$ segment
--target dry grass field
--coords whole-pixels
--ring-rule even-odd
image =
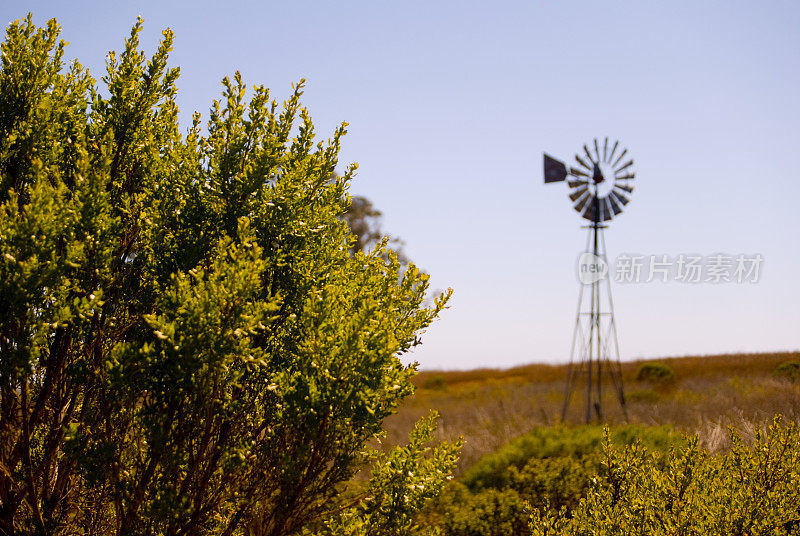
[[[655,425],[670,424],[684,431],[698,434],[702,442],[713,450],[726,447],[726,426],[733,425],[747,434],[752,427],[778,413],[794,420],[800,420],[800,384],[774,375],[775,368],[786,361],[800,361],[800,352],[700,356],[626,362],[622,364],[629,422]],[[481,457],[536,426],[560,423],[566,365],[532,364],[508,369],[482,369],[467,371],[423,371],[415,379],[418,390],[386,423],[389,444],[402,443],[415,421],[433,409],[440,412],[440,436],[445,439],[465,438],[459,469],[467,468]],[[675,372],[675,380],[661,385],[636,380],[643,363],[662,363]],[[605,390],[604,409],[609,421],[619,423],[626,421],[609,383]],[[576,393],[567,422],[581,423],[579,406],[583,397]]]

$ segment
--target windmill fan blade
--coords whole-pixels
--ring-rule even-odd
[[[588,185],[588,181],[580,180],[576,180],[572,181],[572,180],[567,182],[568,186],[571,188],[576,188],[580,186],[587,185]]]
[[[588,158],[594,165],[595,161],[591,155],[587,146],[588,145],[584,145],[583,148],[587,158]]]
[[[593,168],[593,166],[588,164],[583,160],[582,161],[581,157],[578,155],[575,156],[577,162],[583,167],[587,170],[591,171]]]
[[[617,184],[617,185],[614,186],[614,188],[618,188],[632,194],[633,188],[634,187],[630,186]]]
[[[617,169],[615,169],[615,172],[618,173],[623,171],[632,165],[633,165],[633,159],[631,159],[625,164],[621,167]]]
[[[595,152],[597,159],[596,161],[599,163],[601,161],[600,158],[598,143],[598,141],[596,137],[594,140],[594,144]]]
[[[584,177],[589,178],[589,174],[585,172],[573,167],[569,167],[569,174],[575,176],[580,176]]]
[[[608,137],[605,137],[604,146],[603,157],[603,161],[606,162],[607,153],[608,147]]]
[[[586,204],[592,197],[591,195],[586,195],[586,196],[578,201],[574,207],[577,212],[581,213]]]
[[[619,205],[615,199],[614,193],[613,191],[609,193],[608,198],[606,198],[614,215],[617,215],[622,212],[622,208]]]
[[[585,186],[583,187],[576,190],[576,191],[569,195],[569,198],[574,202],[576,201],[586,193],[588,189],[589,188]]]
[[[627,149],[624,149],[620,154],[617,159],[612,166],[613,167],[615,168],[618,163],[620,162],[627,152]]]
[[[606,221],[612,218],[610,209],[606,199],[602,198],[603,199],[599,199],[600,215],[600,221]]]
[[[616,150],[620,141],[616,140],[613,146],[611,153],[608,158],[607,162],[611,162],[611,161],[613,158]]]
[[[629,202],[629,199],[623,194],[615,191],[611,191],[609,194],[609,198],[624,206]]]
[[[567,175],[566,165],[562,162],[544,153],[544,175],[545,183],[548,183],[564,181]]]
[[[584,218],[594,222],[599,220],[596,220],[597,212],[595,208],[596,203],[594,202],[596,198],[591,196],[591,202],[587,203],[585,209],[582,214]]]
[[[631,180],[635,178],[635,173],[633,172],[631,172],[623,176],[617,177],[616,176],[616,180]]]

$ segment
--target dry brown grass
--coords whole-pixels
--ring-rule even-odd
[[[674,370],[677,380],[670,386],[656,387],[635,380],[643,360],[622,363],[622,374],[628,396],[628,421],[646,424],[670,424],[689,432],[698,433],[702,442],[711,449],[726,448],[726,426],[732,425],[747,435],[753,427],[779,413],[791,419],[800,420],[800,384],[773,377],[772,371],[782,362],[800,359],[800,352],[700,356],[648,360],[666,364]],[[440,436],[446,439],[465,438],[460,465],[463,470],[481,457],[536,426],[554,424],[560,421],[566,365],[533,364],[509,369],[482,369],[467,371],[423,371],[414,379],[419,389],[386,423],[389,444],[402,442],[415,422],[433,408],[441,413]],[[603,402],[609,422],[625,422],[609,384]],[[568,422],[578,422],[582,395],[575,394]]]

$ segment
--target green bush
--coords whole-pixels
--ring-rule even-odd
[[[445,535],[472,536],[502,536],[525,533],[527,529],[528,513],[524,500],[513,490],[504,490],[488,489],[474,494],[460,483],[453,483],[439,500],[439,504],[447,505],[441,509],[442,514],[440,525]]]
[[[7,24],[0,62],[0,535],[192,535],[295,534],[319,528],[322,519],[347,522],[325,527],[333,534],[418,534],[410,516],[440,489],[454,465],[457,445],[426,446],[433,435],[434,417],[424,418],[410,435],[410,443],[381,456],[366,448],[382,431],[382,423],[412,391],[416,367],[401,360],[444,307],[449,293],[428,302],[428,276],[383,247],[350,253],[354,238],[342,218],[349,205],[348,185],[356,166],[335,173],[346,123],[319,142],[308,111],[301,105],[302,81],[280,105],[263,85],[249,89],[239,74],[223,80],[221,98],[212,101],[206,125],[195,115],[188,130],[180,126],[176,100],[178,69],[167,66],[173,34],[168,30],[149,59],[139,48],[140,19],[119,53],[106,53],[106,73],[97,81],[77,62],[64,65],[65,45],[55,19],[38,29],[29,17]],[[370,473],[369,494],[346,503],[338,492],[357,472]]]
[[[483,458],[465,474],[461,482],[451,485],[435,505],[440,524],[446,536],[485,536],[497,534],[522,534],[528,515],[520,506],[527,503],[529,508],[575,508],[586,494],[592,480],[601,471],[603,446],[605,438],[604,429],[599,426],[582,426],[578,427],[540,427],[513,441],[496,452]],[[667,427],[652,428],[631,425],[614,428],[610,433],[611,443],[621,447],[639,442],[656,451],[666,451],[672,446],[684,444],[684,440]]]
[[[662,386],[671,384],[675,379],[675,374],[672,368],[664,364],[658,363],[645,363],[639,368],[636,379],[639,381],[650,383],[651,385]]]
[[[538,427],[526,434],[514,440],[494,453],[485,456],[466,472],[462,480],[473,492],[488,487],[502,489],[509,485],[512,466],[520,471],[533,459],[568,457],[579,459],[600,451],[603,443],[604,435],[603,427],[595,425],[572,427]],[[676,443],[681,443],[682,439],[667,426],[655,427],[647,427],[639,425],[627,425],[611,429],[612,444],[627,445],[639,440],[649,447],[658,450],[662,450]]]
[[[778,377],[786,379],[793,382],[797,382],[800,381],[800,362],[794,361],[788,361],[783,363],[782,363],[776,367],[773,374]]]
[[[520,471],[513,466],[510,471],[510,478],[509,487],[526,500],[530,506],[538,508],[553,507],[565,507],[569,509],[575,506],[585,493],[591,479],[596,472],[600,462],[600,455],[599,450],[580,457],[572,457],[568,456],[538,459],[531,459]]]
[[[574,509],[534,509],[531,513],[531,531],[534,536],[581,536],[585,535],[602,536],[637,534],[660,535],[676,534],[732,536],[736,535],[763,536],[800,534],[800,434],[795,424],[782,425],[777,417],[766,432],[757,431],[753,443],[749,446],[731,432],[732,450],[722,455],[712,455],[700,448],[696,437],[684,448],[664,453],[653,452],[639,444],[623,448],[615,446],[609,441],[604,448],[601,470],[584,499]]]
[[[447,387],[446,379],[441,375],[435,375],[425,379],[422,385],[423,388],[433,390],[445,390]]]

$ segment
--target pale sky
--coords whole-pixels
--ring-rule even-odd
[[[451,306],[429,330],[413,357],[425,368],[503,367],[530,362],[564,362],[568,357],[578,293],[575,262],[586,241],[581,218],[571,209],[565,184],[542,184],[542,152],[568,160],[593,137],[619,139],[636,161],[636,189],[624,213],[612,221],[606,236],[611,261],[619,254],[662,255],[762,255],[760,280],[753,284],[665,283],[613,284],[622,358],[800,349],[800,103],[800,5],[796,2],[246,2],[22,2],[0,7],[6,23],[32,11],[38,24],[54,16],[62,23],[68,58],[76,57],[99,79],[107,50],[120,50],[138,14],[146,20],[142,41],[149,54],[166,26],[177,34],[170,64],[181,67],[178,102],[184,125],[195,110],[207,115],[211,99],[220,95],[220,79],[239,70],[249,84],[265,84],[282,100],[301,76],[309,80],[304,98],[320,135],[327,138],[341,120],[350,123],[340,161],[360,163],[351,193],[368,197],[384,213],[383,230],[406,241],[407,255],[430,274],[435,288],[455,288]]]

